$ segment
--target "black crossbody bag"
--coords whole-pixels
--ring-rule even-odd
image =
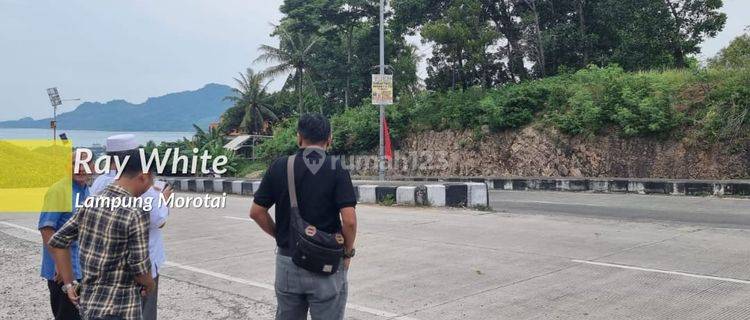
[[[332,275],[336,273],[339,267],[344,254],[344,239],[341,233],[329,233],[319,230],[313,225],[304,220],[301,216],[297,201],[294,171],[294,166],[295,156],[293,155],[288,157],[287,164],[287,172],[288,188],[290,200],[290,248],[293,252],[292,257],[294,264],[302,268],[311,272],[323,275]]]

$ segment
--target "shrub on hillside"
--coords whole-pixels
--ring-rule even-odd
[[[612,121],[620,127],[623,134],[627,136],[658,134],[670,131],[679,123],[680,117],[673,107],[674,96],[678,87],[673,84],[667,83],[661,75],[650,73],[640,73],[622,77],[621,83],[620,101],[614,107],[614,112],[611,116]]]
[[[723,69],[711,77],[717,77],[712,82],[714,85],[706,97],[707,108],[701,121],[704,135],[713,140],[720,139],[750,138],[750,68],[743,68],[741,69],[729,70]]]
[[[571,134],[595,134],[608,125],[616,125],[624,136],[631,136],[666,133],[679,123],[681,116],[674,108],[674,96],[687,80],[683,73],[677,72],[673,74],[649,72],[639,73],[626,73],[617,65],[604,68],[592,67],[578,71],[572,78],[568,91],[571,95],[562,105],[558,106],[551,116],[555,125],[564,132]]]
[[[468,129],[481,126],[487,123],[487,109],[483,108],[479,102],[484,98],[487,91],[477,87],[473,87],[464,90],[460,90],[444,92],[429,92],[418,96],[414,102],[414,109],[411,113],[412,119],[418,128],[438,130],[444,130],[448,129],[457,130]]]
[[[294,152],[298,149],[296,134],[297,117],[291,117],[275,125],[273,132],[273,138],[264,141],[259,145],[257,147],[257,155],[264,162],[269,163],[277,158],[281,156],[288,155]]]
[[[492,91],[480,102],[481,106],[488,111],[488,123],[493,130],[501,130],[509,128],[517,128],[525,125],[533,121],[536,113],[547,108],[549,104],[558,102],[557,98],[561,91],[564,77],[557,77],[537,81],[525,82],[520,84],[505,86]]]
[[[555,125],[564,132],[571,134],[594,134],[607,124],[608,116],[613,113],[614,106],[619,100],[621,88],[621,79],[625,73],[623,69],[617,66],[602,68],[592,66],[581,70],[572,75],[567,92],[570,97],[559,105],[555,106],[555,110],[551,117]]]
[[[379,114],[378,107],[367,104],[357,107],[348,109],[341,113],[332,117],[331,122],[333,133],[333,141],[332,152],[336,154],[343,154],[371,150],[379,145]]]

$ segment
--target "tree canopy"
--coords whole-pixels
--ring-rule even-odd
[[[424,87],[431,92],[490,90],[525,82],[575,74],[585,74],[593,67],[626,72],[686,68],[691,64],[703,41],[722,31],[727,16],[721,12],[722,0],[388,0],[385,15],[385,53],[386,73],[394,75],[394,96],[396,101],[414,102]],[[238,80],[237,105],[227,111],[223,123],[227,126],[255,132],[268,132],[267,122],[310,111],[319,111],[331,116],[341,115],[351,108],[369,107],[371,74],[378,72],[379,20],[379,0],[285,0],[279,9],[283,15],[272,34],[278,42],[260,46],[257,61],[271,63],[271,67],[252,77],[285,77],[283,87],[279,92],[266,93],[264,84],[250,79],[250,72]],[[714,65],[746,65],[747,37],[737,40],[710,63]],[[507,123],[524,123],[537,110],[526,106],[530,97],[503,103],[503,110],[528,109]],[[426,79],[419,79],[417,69],[420,58],[417,47],[410,44],[416,38],[430,54],[426,59]],[[455,113],[486,112],[482,106],[470,105],[463,101],[447,99],[451,108],[460,105],[469,108]],[[637,117],[636,113],[621,108],[619,118]],[[252,101],[245,92],[259,92]],[[504,119],[493,125],[507,126]],[[258,90],[250,90],[248,80]]]

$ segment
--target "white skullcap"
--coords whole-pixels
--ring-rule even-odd
[[[139,146],[135,139],[135,135],[131,134],[119,134],[108,137],[106,143],[106,152],[115,152],[131,150],[138,148]]]

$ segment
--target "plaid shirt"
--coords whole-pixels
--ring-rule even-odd
[[[135,281],[135,275],[150,273],[150,266],[148,248],[148,237],[149,215],[138,208],[122,206],[118,208],[104,207],[88,207],[80,208],[75,215],[60,228],[49,241],[49,245],[56,248],[68,248],[74,240],[78,240],[80,253],[80,261],[83,275],[80,298],[82,315],[85,319],[110,315],[120,316],[127,320],[141,320],[141,304],[140,287]],[[111,198],[126,198],[133,196],[117,184],[110,184],[99,197]]]

